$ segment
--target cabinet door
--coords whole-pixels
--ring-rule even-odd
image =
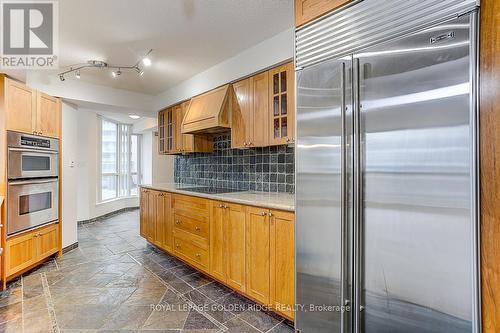
[[[183,109],[181,104],[180,104],[173,107],[174,121],[174,152],[177,153],[181,153],[183,148],[183,139],[181,131],[183,116]]]
[[[57,224],[53,224],[49,226],[42,228],[35,232],[36,246],[36,257],[37,261],[45,258],[57,252],[59,247],[59,232]]]
[[[156,234],[156,219],[157,203],[156,199],[157,193],[157,191],[149,191],[148,196],[148,208],[147,229],[146,227],[147,233],[147,238],[149,242],[153,243],[155,242]]]
[[[247,294],[263,304],[269,304],[270,282],[270,226],[269,222],[268,211],[261,208],[247,207],[246,246],[247,270]]]
[[[6,240],[5,257],[5,268],[7,277],[24,269],[36,262],[35,232],[28,232],[17,236],[12,237]]]
[[[350,2],[352,0],[295,0],[295,23],[296,27],[300,26],[317,18],[341,6]]]
[[[36,131],[41,135],[45,136],[58,138],[60,129],[60,113],[61,108],[60,101],[58,98],[50,96],[41,92],[37,92],[36,124]]]
[[[166,151],[166,112],[167,111],[163,110],[158,113],[158,145],[159,153],[163,155]]]
[[[294,314],[293,307],[295,303],[294,290],[295,253],[294,222],[294,214],[286,212],[272,211],[270,220],[271,226],[270,248],[271,248],[270,258],[271,276],[271,302],[276,308],[280,312],[293,319]]]
[[[145,238],[147,238],[147,229],[148,207],[148,190],[144,189],[141,189],[140,194],[140,235]]]
[[[155,192],[152,200],[156,201],[155,202],[155,209],[153,217],[154,221],[153,225],[154,231],[154,244],[162,249],[165,239],[165,216],[164,197],[165,193],[161,192]]]
[[[174,130],[174,124],[175,120],[174,117],[173,108],[169,108],[165,110],[166,122],[166,127],[165,131],[166,135],[166,139],[165,137],[166,143],[165,152],[168,153],[173,153],[175,149],[174,144],[175,137]]]
[[[213,276],[223,282],[226,282],[226,260],[225,239],[226,235],[225,212],[224,204],[221,202],[216,202],[211,202],[210,221],[210,271]]]
[[[34,133],[36,120],[36,92],[23,84],[6,78],[5,99],[6,97],[6,129],[16,131],[27,133]]]
[[[255,75],[252,79],[253,111],[253,122],[248,130],[251,134],[250,146],[255,147],[261,147],[268,146],[269,140],[269,73],[268,71]]]
[[[293,63],[289,63],[282,66],[269,70],[269,108],[270,106],[269,119],[270,123],[269,142],[270,145],[279,145],[293,143],[295,139],[295,119],[294,72]]]
[[[163,193],[163,201],[162,199],[164,217],[163,218],[163,248],[168,251],[173,251],[173,223],[172,216],[171,197],[171,193]]]
[[[241,205],[233,204],[227,204],[225,209],[226,225],[225,251],[227,259],[227,266],[226,273],[228,285],[238,291],[245,292],[246,288],[246,251],[245,247],[246,229],[246,207]]]
[[[231,140],[232,148],[245,148],[252,139],[253,129],[252,131],[253,123],[253,101],[252,86],[253,78],[248,78],[233,84],[237,105],[233,110],[232,117]]]

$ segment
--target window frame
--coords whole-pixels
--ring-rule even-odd
[[[142,145],[142,135],[132,133],[132,124],[125,124],[99,115],[98,149],[98,177],[96,189],[97,204],[103,203],[126,198],[134,198],[138,196],[139,190],[136,194],[132,194],[131,183],[132,175],[137,175],[138,185],[142,182],[142,167],[141,163]],[[115,159],[116,167],[115,172],[102,172],[103,155],[103,125],[104,121],[115,124],[117,128],[116,141],[116,155]],[[103,177],[107,176],[111,176],[115,177],[116,184],[115,195],[113,198],[105,199],[101,198],[103,193],[102,188]],[[122,156],[122,139],[123,131],[122,126],[128,126],[127,134],[128,150],[128,160],[126,173],[122,174],[122,168],[121,164]],[[131,172],[132,140],[131,141],[132,136],[137,137],[137,172]],[[125,175],[128,182],[125,195],[120,195],[122,184],[122,175]]]

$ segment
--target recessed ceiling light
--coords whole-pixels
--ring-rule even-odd
[[[150,58],[148,57],[146,57],[142,59],[144,66],[151,66],[152,62]]]
[[[140,116],[139,115],[131,114],[130,113],[129,117],[135,120],[140,118]]]

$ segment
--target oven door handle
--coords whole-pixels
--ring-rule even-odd
[[[18,148],[10,148],[9,146],[8,150],[11,151],[26,152],[30,153],[47,154],[58,154],[58,151],[49,150],[39,149]]]
[[[38,184],[51,183],[53,183],[58,182],[58,178],[52,178],[54,179],[35,180],[14,181],[8,183],[8,185],[16,186],[19,185]]]

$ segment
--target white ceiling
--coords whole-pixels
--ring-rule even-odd
[[[117,79],[113,79],[109,70],[90,69],[81,72],[81,80],[94,84],[133,91],[152,95],[156,95],[268,38],[277,34],[293,26],[293,0],[287,0],[91,0],[65,0],[59,2],[60,20],[60,66],[67,66],[85,62],[90,59],[103,60],[109,63],[121,65],[131,65],[138,61],[150,48],[155,49],[152,55],[153,65],[146,69],[144,76],[140,77],[134,73],[124,73]],[[77,80],[72,76],[66,80]]]

